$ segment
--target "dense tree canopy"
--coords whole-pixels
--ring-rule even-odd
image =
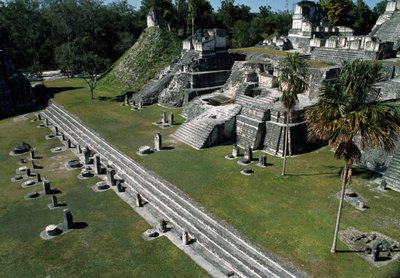
[[[220,8],[215,12],[208,0],[141,0],[141,7],[133,7],[125,0],[117,0],[111,3],[100,0],[10,0],[4,1],[0,0],[0,48],[9,52],[17,67],[26,70],[39,73],[44,69],[59,68],[72,73],[77,70],[73,57],[78,55],[77,48],[84,47],[85,51],[92,53],[106,61],[116,61],[137,39],[146,25],[146,15],[151,7],[156,6],[159,10],[166,28],[185,38],[195,30],[201,28],[222,28],[227,30],[227,41],[229,47],[244,47],[253,45],[264,39],[277,35],[287,34],[291,26],[291,14],[287,12],[273,12],[269,6],[261,6],[258,13],[252,13],[247,5],[236,4],[234,0],[222,0]],[[354,28],[357,34],[368,34],[378,15],[384,11],[386,0],[379,2],[372,12],[363,0],[358,0],[354,3],[350,0],[321,0],[322,7],[328,14],[329,21],[335,25],[344,25]]]

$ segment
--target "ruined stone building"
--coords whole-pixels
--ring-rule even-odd
[[[0,50],[0,118],[10,116],[27,111],[35,106],[36,101],[31,89],[29,81],[16,69],[11,60],[8,54],[4,51]]]
[[[288,38],[295,49],[311,54],[311,59],[335,63],[346,61],[350,61],[358,58],[362,59],[379,60],[394,57],[400,42],[400,19],[399,2],[388,2],[385,13],[380,17],[369,35],[365,36],[355,36],[351,28],[340,26],[332,26],[327,22],[326,17],[319,4],[308,1],[301,1],[296,4],[293,15],[292,28],[289,33]]]

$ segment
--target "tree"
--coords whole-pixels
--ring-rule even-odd
[[[89,91],[90,93],[91,99],[94,99],[94,91],[97,85],[97,81],[99,74],[103,72],[107,68],[105,67],[109,64],[108,60],[93,53],[83,53],[81,57],[79,57],[80,63],[78,67],[81,73],[81,78],[86,82],[89,87]]]
[[[353,6],[352,0],[320,0],[320,3],[322,8],[327,15],[329,23],[334,26],[336,26],[341,25],[350,27],[350,16],[351,10]]]
[[[289,123],[291,119],[292,111],[298,99],[297,95],[304,92],[308,87],[307,78],[308,80],[308,68],[306,62],[302,56],[298,53],[288,53],[286,57],[280,61],[278,68],[278,82],[280,91],[282,91],[282,95],[280,100],[283,106],[286,110],[286,124],[284,142],[284,157],[282,171],[282,176],[286,175],[285,174],[286,169],[286,160],[288,144]]]
[[[352,20],[352,24],[351,26],[357,35],[365,35],[369,33],[374,25],[377,19],[377,17],[376,13],[372,12],[369,7],[365,3],[363,0],[357,0],[355,4],[353,6],[351,13]]]
[[[399,123],[400,119],[398,106],[387,102],[379,102],[379,92],[374,85],[379,80],[380,64],[368,61],[356,60],[350,63],[345,63],[341,71],[338,83],[334,84],[324,83],[321,89],[318,103],[306,109],[305,116],[307,122],[310,139],[319,139],[327,141],[330,146],[335,149],[335,158],[344,160],[345,164],[341,174],[342,185],[333,241],[331,251],[336,252],[337,237],[340,224],[343,202],[346,187],[351,180],[353,163],[359,161],[362,150],[366,147],[380,147],[387,151],[393,150],[400,131]]]
[[[188,0],[189,9],[190,23],[191,28],[192,32],[192,36],[193,36],[196,28],[205,28],[207,27],[209,22],[211,22],[211,15],[213,10],[211,4],[206,0]]]
[[[379,2],[378,2],[373,9],[373,12],[377,14],[378,16],[381,15],[385,12],[388,1],[389,0],[383,0]]]

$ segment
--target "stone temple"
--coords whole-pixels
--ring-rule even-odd
[[[225,31],[218,29],[197,30],[194,35],[184,40],[181,55],[173,63],[163,70],[138,93],[133,96],[132,100],[146,105],[155,103],[167,107],[183,107],[183,115],[187,120],[175,131],[174,138],[197,149],[206,148],[219,144],[234,143],[243,148],[259,149],[274,155],[283,155],[287,114],[280,101],[281,94],[277,84],[279,56],[266,54],[251,54],[229,53],[226,44]],[[381,60],[395,57],[400,44],[400,2],[388,2],[385,12],[377,21],[370,34],[363,36],[355,36],[351,28],[340,26],[331,26],[319,4],[309,1],[300,1],[295,6],[292,18],[292,28],[287,37],[276,38],[266,42],[276,48],[287,49],[303,53],[305,58],[331,63],[323,68],[309,68],[309,87],[305,93],[298,95],[299,100],[290,118],[287,155],[294,155],[308,150],[312,146],[307,140],[307,130],[303,109],[317,102],[319,89],[323,81],[332,82],[337,80],[342,62],[356,59]],[[364,151],[362,163],[369,168],[380,171],[388,170],[386,176],[390,186],[390,180],[399,180],[400,169],[390,162],[400,160],[400,147],[394,158],[376,150]],[[381,82],[377,84],[382,100],[395,100],[400,98],[400,68],[394,63],[383,63]]]
[[[400,2],[388,2],[385,13],[380,16],[369,35],[365,36],[355,36],[352,29],[342,26],[331,26],[327,21],[326,17],[319,4],[308,1],[301,1],[296,4],[294,10],[291,30],[288,37],[295,49],[311,55],[311,59],[335,63],[340,62],[353,60],[357,58],[375,60],[380,60],[395,57],[396,51],[400,45],[400,15],[399,11],[400,7]]]

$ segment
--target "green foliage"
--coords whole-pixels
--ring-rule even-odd
[[[327,15],[329,23],[334,26],[349,26],[350,21],[350,17],[352,6],[353,5],[351,0],[320,0],[320,3],[322,8],[325,12]]]
[[[306,115],[309,131],[311,137],[328,141],[330,145],[337,150],[336,156],[340,158],[344,156],[357,160],[360,157],[348,155],[351,153],[350,149],[356,142],[356,138],[360,138],[360,148],[371,147],[379,147],[387,151],[392,150],[400,129],[399,125],[400,119],[399,107],[387,102],[379,102],[379,95],[377,90],[375,90],[374,84],[379,80],[381,64],[368,61],[356,60],[350,63],[346,63],[341,71],[338,84],[324,84],[321,91],[318,103],[307,110]]]
[[[99,81],[101,85],[112,84],[122,90],[129,90],[137,92],[149,79],[153,78],[158,71],[166,67],[172,60],[178,56],[181,50],[181,43],[174,33],[168,32],[162,29],[154,27],[152,28],[146,29],[135,44],[114,64],[108,73]]]
[[[357,0],[355,4],[354,4],[351,12],[352,20],[352,24],[351,26],[357,35],[365,35],[369,33],[374,25],[377,19],[377,14],[370,10],[370,9],[365,3],[363,0]]]
[[[385,12],[387,3],[390,1],[386,0],[383,0],[379,2],[378,2],[373,9],[373,12],[377,14],[378,16],[383,14]]]
[[[304,58],[300,54],[296,52],[297,53],[288,53],[286,57],[280,60],[278,67],[278,78],[279,88],[282,92],[281,102],[285,108],[289,110],[293,108],[295,104],[298,99],[297,95],[303,93],[308,87],[308,69],[307,64]]]
[[[137,23],[136,11],[125,1],[114,2],[105,6],[101,0],[87,0],[83,1],[71,0],[64,1],[52,0],[11,0],[0,5],[0,47],[10,53],[14,62],[18,68],[29,68],[33,65],[37,68],[52,68],[59,66],[56,61],[65,60],[59,52],[57,60],[55,53],[67,49],[61,45],[73,43],[76,39],[88,38],[92,43],[92,52],[115,61],[137,38],[141,31]],[[66,63],[59,65],[63,68]]]

